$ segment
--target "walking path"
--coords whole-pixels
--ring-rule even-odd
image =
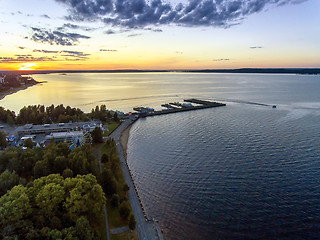
[[[117,234],[129,231],[130,230],[128,226],[124,227],[123,227],[111,229],[111,233],[113,234]]]
[[[107,210],[106,206],[105,204],[104,209],[105,222],[106,230],[106,234],[107,240],[110,240],[110,236],[108,223]],[[102,173],[101,156],[101,149],[103,145],[101,144],[100,143],[99,147],[96,152],[96,156],[94,156],[98,159],[100,174]]]
[[[136,119],[132,115],[130,118],[125,120],[110,136],[115,140],[120,160],[121,165],[125,180],[129,187],[128,193],[132,209],[135,216],[137,228],[140,240],[160,240],[164,239],[156,224],[154,224],[153,220],[148,220],[145,215],[141,201],[136,190],[131,176],[129,170],[123,150],[121,146],[120,139],[121,135],[125,129],[129,127]]]

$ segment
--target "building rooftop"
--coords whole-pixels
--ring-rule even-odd
[[[87,126],[93,124],[100,124],[100,122],[96,121],[92,121],[90,122],[71,122],[67,123],[49,124],[37,125],[29,124],[25,124],[27,125],[17,127],[16,130],[19,133],[17,134],[24,133],[29,133],[46,132],[48,133],[53,132],[57,132],[62,131],[60,132],[72,130],[75,128],[84,128],[84,126]]]

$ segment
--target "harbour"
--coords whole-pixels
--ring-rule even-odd
[[[153,108],[143,107],[138,107],[132,108],[136,111],[137,111],[140,117],[144,117],[160,115],[175,113],[188,111],[192,111],[202,109],[203,109],[226,106],[226,104],[224,103],[209,101],[201,100],[193,98],[191,99],[185,99],[184,102],[186,103],[173,102],[175,103],[163,104],[160,106],[165,107],[165,109],[157,111],[156,112]],[[191,105],[193,104],[198,104],[196,105]]]

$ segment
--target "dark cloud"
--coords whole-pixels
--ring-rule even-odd
[[[18,46],[18,48],[22,50],[25,49],[26,49],[26,47]]]
[[[104,33],[108,35],[115,34],[116,32],[110,29],[104,32]]]
[[[47,53],[49,53],[50,55],[50,53],[54,54],[60,52],[58,51],[54,51],[46,50],[42,50],[34,49],[33,52]]]
[[[67,29],[72,29],[76,30],[78,29],[86,31],[91,31],[96,30],[96,28],[92,28],[84,26],[74,24],[68,23],[65,24],[61,27],[57,28],[57,30],[61,31]]]
[[[91,37],[75,33],[67,33],[60,31],[56,30],[52,31],[46,31],[48,30],[33,27],[31,28],[33,32],[31,37],[29,38],[32,40],[36,42],[48,43],[52,45],[73,46],[78,44],[80,39],[88,39]]]
[[[228,27],[239,23],[247,16],[267,9],[273,6],[279,6],[287,4],[297,4],[307,0],[216,0],[190,0],[186,3],[181,3],[174,5],[163,0],[55,0],[68,6],[70,14],[67,18],[71,20],[90,20],[88,21],[102,20],[106,25],[119,26],[130,28],[143,28],[152,25],[179,25],[192,27],[193,26],[205,26]]]
[[[59,51],[43,50],[35,49],[32,51],[37,53],[52,54],[57,54],[54,56],[59,57],[68,57],[68,60],[70,60],[70,57],[75,59],[78,60],[85,60],[89,58],[90,54],[85,53],[83,52],[77,51],[73,51],[65,50]]]
[[[51,19],[47,14],[43,14],[42,16],[41,14],[41,17],[49,19]]]
[[[70,57],[75,58],[71,60],[85,60],[89,58],[87,57],[91,55],[83,52],[75,51],[70,51],[64,50],[59,52],[62,55],[60,56],[66,57]],[[67,59],[70,60],[72,59]]]
[[[116,52],[119,50],[109,49],[100,49],[101,52]]]
[[[141,36],[143,34],[139,33],[132,33],[134,34],[129,34],[128,37],[132,37]]]
[[[51,54],[55,54],[50,57],[45,56],[41,57],[37,57],[33,56],[30,54],[20,55],[16,55],[13,57],[0,57],[0,63],[4,63],[4,62],[8,63],[29,62],[51,61],[84,61],[88,59],[89,59],[90,54],[78,51],[72,51],[64,50],[60,51],[40,50],[36,49],[32,51],[36,53]]]
[[[213,61],[230,61],[230,59],[213,59]]]
[[[31,62],[48,61],[55,61],[55,59],[54,58],[42,57],[34,57],[30,55],[17,55],[14,57],[0,57],[0,63],[12,63],[27,62]]]
[[[151,31],[156,32],[163,32],[162,29],[156,28],[152,28],[148,27],[150,28],[144,28],[143,30]]]
[[[14,56],[19,57],[32,57],[32,55],[30,54],[17,54]]]
[[[260,49],[264,47],[258,46],[251,46],[250,49]]]

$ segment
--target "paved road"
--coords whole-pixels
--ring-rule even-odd
[[[124,121],[110,136],[116,141],[118,153],[120,158],[121,165],[125,180],[129,187],[129,193],[128,191],[130,201],[134,215],[135,215],[139,237],[140,240],[155,240],[164,239],[160,232],[156,228],[156,226],[153,221],[146,221],[142,208],[139,201],[139,198],[135,190],[134,184],[130,175],[129,170],[127,166],[123,150],[120,143],[120,137],[123,131],[135,121],[135,117],[131,117],[131,118]]]

